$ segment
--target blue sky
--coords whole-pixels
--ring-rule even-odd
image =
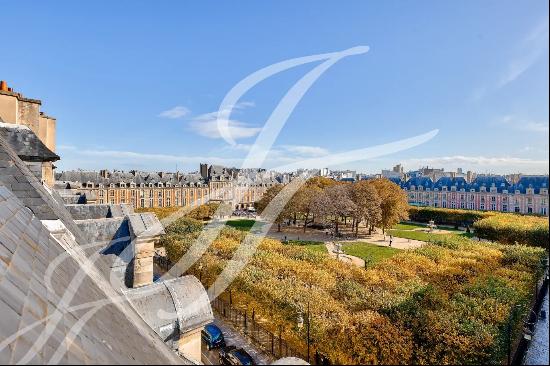
[[[242,99],[231,117],[231,131],[238,144],[231,147],[212,126],[212,116],[229,90],[244,77],[274,63],[298,57],[343,50],[354,46],[369,45],[370,52],[342,59],[321,76],[296,107],[278,137],[264,166],[273,167],[293,161],[386,143],[438,129],[440,134],[425,144],[393,155],[350,163],[338,167],[373,173],[401,162],[410,170],[425,165],[500,173],[548,173],[548,1],[360,1],[330,2],[260,1],[222,2],[213,1],[115,2],[17,2],[2,0],[0,4],[3,26],[0,77],[29,97],[43,99],[43,110],[58,118],[58,153],[63,157],[58,168],[174,170],[196,170],[200,161],[239,166],[264,123],[287,90],[317,64],[302,65],[273,76],[254,87]]]

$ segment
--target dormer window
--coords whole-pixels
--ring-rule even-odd
[[[110,186],[110,188],[115,188],[115,184],[113,183],[111,183]]]

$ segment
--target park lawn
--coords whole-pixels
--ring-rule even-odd
[[[425,228],[428,226],[424,224],[404,223],[399,223],[395,225],[394,224],[393,230],[413,230],[419,228]]]
[[[427,224],[419,223],[402,222],[397,224],[393,226],[391,230],[413,230],[421,228],[428,228]],[[456,229],[450,226],[445,225],[441,226],[438,225],[437,228],[440,229],[448,231],[452,231],[460,233],[462,233],[465,231],[458,229]]]
[[[352,242],[350,243],[342,243],[342,249],[346,254],[358,257],[364,260],[368,265],[372,265],[386,259],[391,257],[401,251],[400,249],[392,248],[384,246],[379,246],[371,243],[363,242]]]
[[[463,231],[455,230],[448,230],[453,232],[452,233],[444,234],[430,233],[421,231],[405,230],[388,230],[388,234],[397,237],[408,239],[423,241],[427,242],[428,241],[436,239],[442,239],[449,235],[456,236],[472,237],[474,235]]]
[[[283,244],[292,245],[302,246],[309,250],[322,253],[327,253],[327,251],[325,243],[320,241],[316,241],[296,240],[288,240],[287,242],[283,242]]]
[[[255,220],[249,219],[238,219],[234,220],[228,220],[225,225],[242,231],[250,231],[252,227],[256,222]]]

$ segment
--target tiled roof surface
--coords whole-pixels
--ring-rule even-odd
[[[414,177],[400,184],[402,188],[410,189],[413,185],[417,188],[421,185],[424,189],[428,188],[432,190],[436,188],[440,190],[445,186],[449,191],[453,186],[459,191],[463,189],[468,192],[472,189],[479,193],[483,188],[489,193],[492,188],[496,188],[497,192],[501,193],[505,190],[513,194],[517,189],[521,193],[525,194],[528,188],[532,188],[535,194],[539,194],[542,189],[548,189],[549,181],[549,176],[524,176],[519,180],[517,184],[511,184],[502,176],[478,176],[471,183],[467,183],[465,179],[461,177],[456,178],[444,177],[440,178],[434,183],[430,177]]]
[[[12,148],[22,160],[27,161],[42,162],[59,160],[59,156],[46,147],[31,129],[26,126],[0,122],[0,136],[4,138],[7,143],[9,143]]]
[[[127,316],[133,312],[128,303],[123,303],[118,306],[111,302],[103,287],[110,285],[105,281],[99,286],[100,279],[83,274],[80,263],[67,253],[65,248],[55,239],[35,216],[6,187],[0,187],[0,295],[0,363],[100,363],[171,363],[184,361],[174,355],[144,322],[137,316]],[[106,299],[105,304],[96,308],[94,304]],[[54,269],[49,277],[48,272],[50,268]]]
[[[61,198],[41,185],[4,139],[0,135],[0,363],[79,363],[106,364],[165,363],[169,364],[189,362],[171,351],[130,305],[125,298],[121,298],[83,249],[89,244],[63,205]],[[44,225],[55,226],[52,234]]]

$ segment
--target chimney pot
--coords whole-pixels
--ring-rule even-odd
[[[8,91],[8,89],[7,82],[3,80],[1,80],[0,83],[0,90],[3,91]]]

